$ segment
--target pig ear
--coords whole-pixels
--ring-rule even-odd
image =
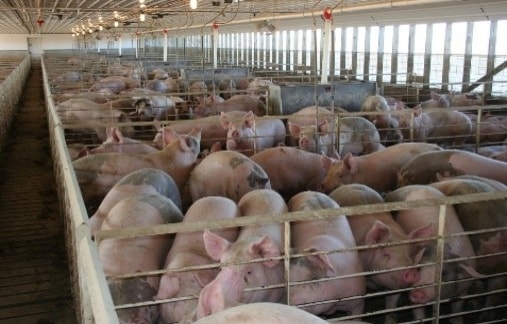
[[[245,116],[244,118],[245,124],[248,128],[252,128],[254,125],[255,120],[255,116],[253,112],[251,111],[249,111]]]
[[[162,128],[163,142],[164,147],[166,146],[174,140],[179,138],[178,134],[172,129],[170,128],[164,128],[163,130]]]
[[[357,172],[357,162],[355,158],[352,154],[348,153],[347,153],[344,158],[343,161],[344,165],[349,169],[352,174],[358,173]]]
[[[165,274],[161,277],[160,281],[158,293],[153,297],[155,301],[156,300],[165,299],[174,297],[179,291],[179,281],[178,277],[171,274]]]
[[[197,281],[202,288],[214,280],[213,279],[216,277],[216,272],[215,272],[212,270],[201,270],[203,271],[198,271],[194,273],[194,275]]]
[[[111,131],[113,136],[118,143],[123,143],[124,141],[124,139],[123,135],[119,129],[120,128],[114,127]]]
[[[220,141],[216,141],[211,147],[209,151],[210,151],[210,153],[214,152],[221,151],[222,147]]]
[[[203,238],[206,251],[211,258],[215,261],[219,261],[221,256],[222,256],[226,249],[230,246],[230,242],[224,238],[214,233],[209,230],[204,230],[203,234]]]
[[[216,313],[225,309],[225,301],[223,289],[219,280],[213,280],[201,290],[199,297],[196,311],[197,319]]]
[[[334,266],[332,264],[327,254],[320,254],[316,255],[312,255],[308,256],[308,258],[317,268],[322,269],[329,273],[331,274],[329,275],[336,275],[336,270]],[[314,247],[309,248],[304,250],[306,252],[316,252],[320,251],[320,250]]]
[[[478,272],[475,268],[465,264],[461,263],[458,266],[467,274],[471,277],[474,278],[478,279],[482,279],[487,277],[487,275],[484,275]]]
[[[298,139],[301,131],[301,127],[298,124],[288,121],[288,124],[289,132],[294,139]]]
[[[332,159],[332,158],[327,156],[323,154],[322,153],[320,160],[322,168],[326,171],[329,171],[333,164],[336,160]],[[340,160],[338,159],[337,159],[338,161]]]
[[[376,220],[370,229],[367,233],[365,239],[365,243],[368,244],[373,244],[384,243],[389,241],[391,237],[391,233],[390,229],[387,225],[382,222],[378,220]]]
[[[221,124],[224,129],[228,129],[231,122],[230,121],[227,114],[223,112],[221,112],[220,116],[220,120]]]
[[[268,258],[280,256],[280,250],[267,234],[263,236],[263,237],[256,242],[252,243],[249,248],[250,254],[254,256],[259,256],[263,258]],[[270,268],[276,266],[279,262],[279,260],[267,260],[262,263]]]
[[[159,131],[162,127],[159,121],[155,119],[154,121],[153,119],[153,124],[157,131]]]
[[[409,239],[415,239],[428,238],[434,235],[434,233],[433,222],[429,222],[429,223],[419,228],[415,229],[408,234]],[[427,245],[431,242],[430,240],[418,243],[419,244]]]
[[[434,91],[431,91],[430,93],[431,99],[438,101],[440,99],[440,95]]]

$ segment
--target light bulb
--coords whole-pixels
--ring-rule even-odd
[[[146,14],[142,13],[140,15],[140,21],[143,22],[145,21],[145,15]]]
[[[196,9],[197,7],[197,0],[190,0],[190,4],[189,4],[191,9]]]
[[[114,27],[118,27],[119,25],[119,24],[118,20],[115,20],[114,23]]]
[[[146,1],[144,0],[139,0],[139,3],[142,4]]]
[[[103,26],[101,25],[99,25],[99,30],[102,31],[103,30]]]

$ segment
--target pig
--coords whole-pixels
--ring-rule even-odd
[[[472,132],[473,136],[470,136],[467,141],[469,143],[496,143],[504,141],[507,137],[507,123],[503,121],[501,116],[493,116],[486,114],[482,115],[479,123],[477,114],[466,113],[470,119],[472,123]]]
[[[133,139],[128,137],[124,137],[122,133],[118,127],[107,127],[106,132],[107,138],[100,146],[90,149],[87,154],[92,154],[112,152],[123,153],[148,154],[160,151],[153,146],[145,143],[139,140]]]
[[[256,78],[254,80],[250,81],[247,87],[246,91],[248,95],[258,98],[263,102],[266,103],[266,99],[269,95],[269,87],[274,84],[269,80],[268,80]]]
[[[238,203],[242,196],[251,191],[257,189],[270,189],[271,187],[269,178],[265,171],[255,162],[248,157],[238,152],[232,151],[219,151],[208,154],[192,171],[189,177],[189,189],[192,200],[193,201],[206,196],[215,195],[227,197]]]
[[[335,301],[344,298],[364,295],[366,291],[366,282],[363,275],[346,278],[340,278],[322,282],[299,283],[324,278],[345,276],[363,272],[363,268],[357,250],[347,251],[336,253],[328,253],[332,250],[356,248],[356,243],[346,216],[342,215],[324,219],[297,221],[290,224],[292,255],[311,252],[329,252],[324,254],[311,255],[302,257],[292,257],[290,265],[290,273],[289,277],[292,284],[290,288],[289,302],[313,314],[331,315],[337,311],[344,311],[354,315],[362,314],[364,309],[364,299],[354,299],[347,301]],[[331,209],[340,207],[335,201],[325,194],[314,191],[304,191],[293,196],[287,204],[290,212],[299,211],[310,211],[322,209]],[[324,302],[310,306],[304,304]]]
[[[311,152],[324,154],[328,156],[343,156],[348,153],[355,155],[367,154],[385,148],[380,142],[380,136],[375,126],[365,118],[361,117],[342,117],[338,119],[338,130],[335,132],[336,126],[334,121],[325,120],[318,128],[314,125],[308,126],[300,126],[289,121],[288,124],[289,132],[294,139],[298,139],[299,148]]]
[[[136,110],[130,114],[139,117],[141,121],[162,120],[173,120],[178,119],[176,112],[176,103],[170,97],[162,95],[146,95],[142,96],[135,96],[132,98],[136,100]]]
[[[450,146],[462,146],[472,134],[472,122],[468,116],[462,112],[445,109],[431,110],[424,110],[420,107],[412,109],[408,109],[400,114],[399,125],[404,133],[404,138],[417,142],[427,142]]]
[[[198,269],[183,271],[176,271],[185,267],[213,264],[214,262],[207,254],[203,239],[203,230],[188,232],[178,232],[166,258],[164,268],[173,271],[165,273],[161,276],[158,292],[154,298],[156,300],[192,296],[198,296],[203,287],[214,279],[219,272],[217,268]],[[235,202],[225,197],[214,196],[201,198],[193,203],[186,212],[183,220],[184,224],[201,221],[210,221],[240,217],[240,211]],[[172,301],[160,304],[161,323],[174,323],[183,320],[197,307],[197,298],[184,300]],[[236,241],[238,234],[238,228],[234,227],[213,230],[213,234],[231,241]]]
[[[423,152],[440,151],[441,149],[438,145],[425,143],[400,143],[372,153],[355,157],[350,154],[346,154],[342,161],[323,156],[321,158],[321,164],[326,172],[325,179],[322,181],[320,190],[326,193],[330,192],[334,189],[343,184],[358,183],[364,184],[379,192],[384,192],[392,190],[396,188],[399,169],[414,157]]]
[[[196,103],[200,102],[200,99],[204,99],[207,95],[208,93],[208,89],[206,83],[203,81],[194,81],[188,88],[189,98],[189,102]]]
[[[158,80],[149,80],[146,84],[146,88],[151,90],[162,94],[174,92],[178,92],[179,88],[179,87],[176,81],[170,78],[163,80],[156,79]]]
[[[483,278],[476,270],[475,252],[468,236],[464,235],[459,236],[455,234],[465,233],[454,207],[449,205],[445,208],[444,238],[443,262],[441,272],[441,282],[440,299],[449,299],[454,300],[451,304],[453,314],[463,311],[464,299],[459,297],[465,296],[472,285],[472,281],[461,281],[455,284],[448,282],[472,277],[477,278]],[[406,232],[410,232],[429,223],[433,224],[432,237],[438,237],[438,230],[440,207],[436,205],[392,211],[396,221]],[[437,284],[436,279],[438,270],[436,264],[422,266],[420,270],[420,280],[414,283],[415,288],[408,293],[410,301],[415,304],[424,304],[436,299],[438,287],[431,286],[425,287],[416,287],[426,285]],[[437,189],[428,185],[410,185],[395,190],[386,195],[385,202],[423,200],[428,199],[440,199],[446,196]],[[421,263],[438,262],[436,241],[426,246]],[[413,310],[415,320],[421,320],[425,318],[424,308],[417,308]],[[462,261],[451,261],[456,258],[463,258]],[[461,322],[463,318],[453,318]]]
[[[368,288],[373,289],[384,287],[392,290],[409,287],[420,280],[420,275],[417,269],[411,266],[419,263],[425,250],[423,246],[411,244],[396,244],[402,241],[427,238],[431,236],[433,224],[429,223],[408,233],[396,222],[390,212],[385,211],[350,215],[346,216],[358,247],[380,244],[388,245],[359,250],[359,256],[365,271],[379,271],[366,277]],[[362,184],[347,184],[336,189],[328,195],[342,207],[383,203],[384,199],[374,189]],[[397,293],[386,295],[386,309],[395,308],[401,294]],[[388,315],[386,322],[392,322],[392,318]],[[394,268],[403,268],[400,270],[389,270]]]
[[[456,211],[459,219],[465,231],[474,231],[499,228],[507,226],[507,220],[504,213],[507,209],[507,199],[495,199],[464,203],[453,205]],[[507,252],[507,230],[498,230],[482,233],[470,234],[469,237],[476,255],[481,257],[476,260],[478,273],[489,275],[507,272],[507,259],[506,254],[500,255],[486,256],[493,253]],[[431,186],[435,187],[446,195],[450,196],[480,193],[495,193],[499,191],[490,180],[484,181],[478,177],[472,178],[466,178],[458,177],[443,180],[438,182],[431,183]],[[505,276],[497,277],[493,276],[486,279],[487,291],[493,291],[499,289],[505,289],[507,286],[507,281]],[[505,300],[502,294],[494,294],[486,297],[483,308],[504,304]],[[504,314],[497,311],[489,311],[484,313],[479,317],[481,321],[503,318]]]
[[[112,276],[131,275],[137,272],[154,271],[160,269],[163,265],[165,257],[172,243],[173,235],[164,234],[151,236],[122,238],[109,238],[102,240],[98,243],[99,258],[103,266],[105,275],[109,277]],[[127,197],[119,201],[109,212],[101,226],[100,230],[109,230],[140,226],[151,226],[155,225],[182,222],[183,215],[173,202],[166,197],[156,194],[140,194]],[[158,291],[160,280],[158,276],[149,276],[143,275],[126,279],[114,278],[107,279],[113,301],[116,305],[151,301]],[[156,323],[159,315],[159,306],[151,305],[116,310],[120,323]]]
[[[196,321],[195,324],[235,324],[239,323],[246,324],[270,323],[285,324],[292,324],[296,323],[305,324],[322,324],[329,323],[319,317],[293,306],[290,306],[278,303],[262,302],[256,303],[242,304],[202,318]],[[345,324],[360,324],[366,322],[352,321],[339,321],[336,323]]]
[[[128,114],[129,110],[134,109],[136,102],[132,99],[120,99],[101,104],[85,99],[70,99],[60,103],[57,107],[57,112],[62,122],[66,124],[86,124],[87,122],[94,121],[98,123],[118,123],[129,120],[127,114]],[[104,141],[106,140],[106,135],[105,126],[97,126],[92,128],[95,134],[99,140]],[[127,136],[133,135],[134,131],[132,127],[122,127],[123,131],[128,134]],[[78,132],[89,133],[90,128],[80,128],[71,130]]]
[[[117,94],[124,90],[126,90],[140,87],[140,82],[137,80],[129,77],[121,76],[110,76],[101,79],[95,82],[89,90],[89,92],[96,92],[105,89],[111,90],[112,92]]]
[[[451,106],[451,99],[449,95],[445,94],[439,94],[431,90],[430,95],[430,99],[426,100],[422,102],[414,108],[421,108],[425,109],[430,108],[450,108]]]
[[[266,113],[266,107],[264,103],[258,99],[248,95],[235,95],[230,98],[222,102],[217,102],[211,98],[213,100],[209,101],[201,100],[198,106],[194,108],[194,114],[199,117],[206,117],[206,116],[219,114],[222,112],[227,112],[235,110],[246,111],[252,111],[257,116],[264,116]]]
[[[80,72],[78,71],[68,71],[66,72],[61,74],[51,80],[51,84],[54,85],[59,83],[78,82],[82,81],[82,76]]]
[[[174,138],[162,151],[148,154],[104,153],[95,154],[86,156],[77,160],[73,161],[73,167],[85,204],[89,211],[94,209],[97,203],[100,202],[110,189],[123,177],[129,173],[146,167],[156,168],[164,171],[172,176],[178,187],[181,193],[184,187],[190,172],[193,168],[200,150],[200,131],[194,129],[193,131],[186,135],[179,135],[173,132]]]
[[[388,146],[402,142],[403,138],[399,125],[398,120],[391,115],[391,110],[385,98],[380,95],[373,95],[365,98],[359,111],[368,113],[364,117],[372,122],[378,130],[382,145]],[[379,114],[371,114],[375,112]]]
[[[181,120],[181,121],[173,122],[164,127],[161,127],[160,123],[155,122],[154,124],[157,129],[157,133],[154,138],[153,141],[154,146],[161,149],[173,138],[173,132],[180,133],[189,133],[194,127],[201,130],[201,150],[210,149],[218,140],[222,148],[226,147],[227,130],[223,128],[220,118],[220,116],[210,116],[190,121]]]
[[[301,150],[295,147],[285,146],[279,146],[277,147],[269,148],[255,154],[250,158],[255,162],[266,172],[270,180],[271,188],[280,193],[285,200],[287,201],[294,195],[302,191],[311,190],[315,191],[319,189],[320,184],[324,178],[326,173],[320,165],[321,154],[309,152]]]
[[[227,135],[226,149],[241,152],[247,156],[251,156],[255,153],[277,145],[284,145],[285,141],[285,125],[280,119],[274,118],[257,118],[252,111],[247,112],[241,111],[229,111],[228,113],[221,112],[220,119],[223,127],[228,130]]]
[[[236,84],[234,80],[232,79],[221,79],[218,84],[218,88],[220,92],[220,96],[225,99],[229,99],[235,94],[236,90]]]
[[[453,149],[448,149],[437,152],[425,152],[415,157],[403,165],[399,170],[398,187],[410,184],[428,184],[438,180],[438,176],[456,176],[466,174],[474,175],[494,179],[507,185],[507,163],[482,156],[476,153]]]
[[[115,96],[108,96],[102,93],[98,92],[66,92],[52,96],[57,106],[63,102],[70,99],[84,99],[92,101],[96,103],[102,104],[112,100]]]
[[[203,289],[199,298],[196,314],[198,319],[209,315],[213,312],[221,311],[222,301],[217,305],[214,297],[217,286],[224,295],[223,299],[239,303],[270,302],[281,302],[285,292],[283,286],[274,288],[269,286],[284,284],[284,266],[282,261],[276,258],[281,256],[283,250],[284,234],[284,228],[283,223],[272,223],[248,225],[241,227],[237,240],[232,242],[207,230],[204,231],[203,236],[205,247],[208,254],[212,259],[221,263],[221,270],[217,277]],[[256,215],[257,216],[286,213],[288,209],[286,203],[278,193],[270,189],[258,189],[245,194],[237,204],[242,216]],[[243,291],[249,288],[263,288],[268,287],[267,289]],[[264,259],[261,261],[251,262],[257,259]]]
[[[169,76],[168,72],[161,68],[154,68],[149,74],[149,79],[156,80],[164,80],[168,78],[169,78]]]
[[[289,115],[287,119],[287,133],[292,135],[288,139],[288,144],[292,146],[298,146],[299,134],[296,134],[297,128],[291,129],[291,127],[297,126],[301,127],[310,126],[315,126],[315,132],[323,125],[325,121],[333,122],[335,116],[334,112],[324,107],[316,106],[309,106],[301,109]]]
[[[182,212],[182,205],[180,193],[178,188],[172,177],[163,171],[158,169],[150,168],[145,168],[132,172],[126,175],[115,184],[108,192],[100,204],[96,212],[88,219],[88,224],[93,235],[100,228],[102,223],[111,209],[121,200],[129,196],[140,194],[158,194],[169,198]]]
[[[464,93],[454,92],[454,91],[449,94],[449,96],[451,100],[451,106],[454,107],[460,107],[479,106],[483,106],[484,102],[483,98],[480,94],[473,92]]]

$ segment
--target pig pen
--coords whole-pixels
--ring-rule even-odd
[[[438,234],[433,237],[437,245],[436,257],[428,263],[435,264],[439,270],[443,267],[444,241],[446,237],[443,228],[446,208],[451,205],[477,201],[487,201],[507,198],[507,192],[471,194],[426,200],[345,207],[304,212],[296,212],[268,215],[261,217],[249,216],[228,220],[190,224],[181,223],[117,230],[99,231],[93,240],[88,222],[88,216],[76,178],[68,148],[74,139],[66,136],[65,131],[76,126],[63,123],[60,119],[56,110],[48,76],[55,73],[60,65],[52,65],[44,58],[43,67],[45,90],[53,157],[58,180],[59,198],[66,217],[68,252],[72,261],[71,270],[74,280],[74,288],[79,320],[83,323],[119,323],[117,311],[167,303],[190,299],[198,299],[196,295],[156,301],[150,300],[134,303],[118,303],[113,300],[98,253],[98,242],[111,238],[153,237],[158,235],[259,224],[278,223],[283,224],[285,235],[283,254],[269,260],[280,260],[284,265],[285,281],[273,286],[256,287],[251,290],[263,290],[282,288],[288,293],[295,284],[289,276],[290,266],[290,259],[300,255],[291,255],[290,244],[290,224],[295,221],[325,219],[338,215],[346,215],[353,217],[360,214],[384,211],[394,211],[424,206],[439,206],[440,214],[438,225]],[[392,290],[380,289],[370,290],[364,295],[344,298],[339,301],[363,299],[366,301],[365,313],[356,315],[350,315],[340,312],[322,317],[330,322],[357,319],[373,323],[381,323],[390,315],[396,315],[399,322],[414,322],[411,316],[411,310],[417,307],[402,301],[398,307],[385,308],[384,299],[397,293],[406,294],[413,288],[404,288]],[[485,312],[502,313],[505,304],[488,307],[466,308],[460,313],[450,313],[449,303],[456,300],[438,298],[434,301],[427,303],[429,307],[424,321],[437,323],[449,321],[455,316],[467,316],[465,322],[479,322],[478,317]],[[477,291],[461,297],[465,300],[474,301],[493,295],[505,295],[506,289],[500,289],[493,291]],[[140,277],[160,276],[168,271],[164,269],[159,269],[154,271],[133,273],[114,277],[118,280]],[[400,268],[362,272],[342,277],[319,279],[323,281],[358,276],[368,277],[382,273],[389,273],[401,269]],[[382,243],[369,246],[360,246],[350,249],[354,251],[408,244],[413,241],[408,240],[395,243]],[[170,270],[174,272],[180,272],[202,269],[202,265]],[[439,279],[441,274],[437,271],[435,288],[439,291],[445,285]],[[465,109],[497,109],[505,112],[506,106],[501,107],[477,107]],[[122,123],[93,122],[102,126],[122,126]],[[130,123],[137,126],[150,126],[152,122]],[[500,272],[488,277],[506,277],[506,272]],[[496,318],[488,323],[503,322],[505,318]],[[466,235],[474,235],[485,231],[466,232]],[[501,231],[507,228],[499,227],[490,231]],[[341,252],[349,250],[340,249],[327,252]],[[315,303],[336,302],[336,300],[328,300]],[[457,280],[445,284],[460,284]],[[319,254],[318,252],[304,253],[304,255]],[[212,264],[207,268],[220,266],[220,264]],[[291,301],[288,297],[285,302],[291,306]],[[494,256],[500,257],[506,253],[498,253]],[[78,126],[91,127],[87,124]]]

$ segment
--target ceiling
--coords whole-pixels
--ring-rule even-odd
[[[187,32],[198,29],[209,32],[213,23],[222,28],[234,31],[243,30],[267,30],[311,26],[322,22],[321,16],[324,10],[330,10],[333,14],[334,23],[345,25],[416,21],[423,19],[448,21],[454,19],[507,19],[507,1],[503,0],[480,1],[456,0],[267,0],[197,0],[197,8],[193,10],[189,8],[189,0],[145,0],[143,9],[139,0],[0,0],[0,34],[70,34],[74,32],[98,32],[100,24],[104,28],[104,32],[115,30],[127,33],[145,33],[167,29],[168,31]],[[144,22],[140,22],[139,17],[143,10],[147,18]],[[118,20],[119,30],[113,27],[114,19]]]

